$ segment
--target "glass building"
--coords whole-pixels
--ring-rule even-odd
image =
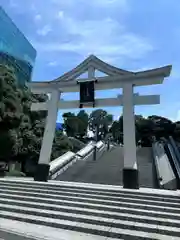
[[[25,82],[27,82],[31,81],[32,72],[36,57],[36,51],[33,47],[18,28],[16,26],[10,18],[5,12],[1,6],[0,7],[0,64],[6,64],[13,67],[19,84],[24,86]]]

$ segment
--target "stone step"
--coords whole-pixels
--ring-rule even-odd
[[[119,190],[119,194],[109,194],[105,192],[101,192],[100,190],[91,190],[87,192],[83,190],[76,190],[72,188],[67,189],[64,187],[59,190],[50,190],[44,189],[37,187],[33,187],[29,186],[25,187],[24,185],[1,185],[0,183],[0,190],[1,192],[16,191],[20,191],[18,192],[25,191],[26,194],[32,193],[37,194],[40,196],[42,194],[48,196],[48,195],[52,196],[56,199],[57,196],[64,194],[66,194],[66,196],[82,196],[85,198],[90,196],[92,198],[101,199],[116,200],[121,200],[123,196],[123,198],[130,198],[134,200],[138,199],[141,200],[150,200],[155,201],[172,202],[172,198],[167,196],[162,197],[158,196],[144,195],[143,196],[137,192],[136,194],[127,193]],[[173,198],[173,203],[177,203],[180,204],[180,198],[176,197],[177,198]]]
[[[138,199],[138,197],[133,199],[129,197],[120,197],[111,199],[107,196],[105,197],[101,196],[96,197],[96,195],[91,195],[85,196],[82,194],[77,194],[75,195],[71,194],[70,196],[65,192],[61,191],[63,192],[56,194],[42,193],[34,192],[30,192],[24,189],[18,190],[14,190],[0,189],[0,196],[5,196],[10,194],[12,197],[15,196],[32,197],[49,199],[51,201],[62,200],[69,200],[81,202],[92,203],[99,203],[111,205],[115,206],[119,206],[119,204],[126,203],[131,203],[146,204],[150,205],[159,204],[160,206],[169,207],[179,208],[179,205],[180,201],[178,202],[163,201],[152,200],[144,199]]]
[[[86,206],[84,205],[76,206],[76,203],[70,203],[72,204],[67,203],[59,205],[53,204],[36,202],[20,200],[9,199],[1,198],[0,200],[0,204],[12,205],[32,208],[36,208],[44,210],[50,210],[55,211],[68,212],[78,214],[80,214],[106,216],[106,215],[112,218],[118,219],[121,214],[128,214],[144,216],[155,217],[178,220],[180,220],[180,214],[168,212],[164,212],[162,208],[161,211],[154,210],[133,208],[129,208],[128,206],[125,207],[111,208],[108,206],[99,206],[101,205],[94,206],[86,204]],[[2,207],[1,205],[1,209],[3,210]]]
[[[175,213],[180,213],[180,209],[178,205],[178,204],[172,207],[172,206],[160,206],[152,204],[149,204],[149,202],[141,203],[137,203],[137,201],[131,202],[126,202],[126,200],[119,202],[111,201],[107,200],[89,199],[91,198],[87,199],[76,197],[78,198],[66,197],[61,197],[61,199],[51,199],[43,197],[22,196],[18,194],[19,195],[6,194],[0,193],[0,199],[4,198],[5,199],[9,199],[25,201],[30,201],[43,203],[47,203],[59,205],[80,206],[86,206],[90,208],[104,208],[104,207],[108,208],[113,209],[117,212],[119,207],[126,207],[133,208],[137,207],[140,209],[145,209],[161,211]]]
[[[28,201],[32,201],[38,203],[43,203],[43,204],[47,203],[53,205],[65,205],[69,206],[82,207],[82,206],[87,207],[93,209],[98,209],[96,208],[102,209],[106,208],[107,209],[112,209],[115,211],[119,211],[119,207],[137,208],[141,209],[145,209],[157,211],[161,211],[175,213],[180,213],[180,210],[178,206],[174,207],[154,205],[145,203],[136,203],[136,201],[132,203],[124,201],[119,202],[109,201],[107,200],[101,201],[89,199],[75,198],[77,199],[69,198],[64,198],[56,200],[43,197],[38,197],[24,196],[8,194],[4,194],[0,193],[0,200],[3,201],[3,199],[10,200],[10,199],[15,200],[20,200],[25,202]]]
[[[92,234],[88,234],[80,232],[77,232],[69,230],[65,230],[39,225],[23,222],[1,218],[0,219],[1,225],[1,229],[3,229],[3,232],[9,232],[9,226],[11,226],[11,228],[10,232],[17,235],[22,237],[23,240],[27,239],[28,237],[28,240],[57,240],[115,240],[118,238],[109,238]],[[9,235],[7,236],[9,237],[3,235],[1,231],[0,232],[0,236],[4,238],[2,239],[10,240]],[[11,240],[15,240],[13,234],[13,237],[11,237]],[[17,240],[19,240],[22,238],[17,238]],[[121,240],[123,239],[119,239],[117,240]]]
[[[125,213],[137,215],[155,217],[177,219],[175,220],[180,220],[180,214],[176,213],[166,212],[164,212],[162,208],[160,211],[155,210],[143,209],[134,208],[130,208],[127,206],[125,207],[111,208],[108,206],[104,206],[96,205],[98,206],[87,205],[82,207],[82,205],[81,205],[77,207],[76,204],[70,204],[68,203],[59,205],[53,204],[34,202],[30,201],[30,202],[26,201],[7,199],[5,199],[1,198],[0,203],[3,204],[7,204],[11,205],[28,207],[33,208],[43,209],[57,211],[63,211],[73,213],[91,215],[96,215],[98,214],[103,216],[107,215],[114,218],[119,218],[119,214],[121,217],[121,213]]]
[[[101,195],[101,194],[105,194],[111,196],[121,196],[121,194],[128,195],[129,193],[132,197],[137,195],[141,197],[152,198],[150,197],[159,198],[169,198],[179,201],[180,192],[178,191],[163,190],[147,189],[134,190],[132,189],[125,189],[119,186],[115,186],[99,184],[78,183],[68,182],[54,181],[50,181],[47,183],[31,181],[24,181],[16,180],[16,181],[8,179],[0,179],[0,187],[3,186],[11,186],[30,188],[43,190],[60,191],[58,190],[69,191],[75,191],[81,193],[95,193]]]
[[[6,211],[0,211],[0,218],[4,218],[8,219],[21,221],[55,228],[59,228],[69,230],[87,233],[101,235],[99,236],[113,237],[127,239],[156,239],[158,238],[152,238],[153,234],[160,235],[160,234],[173,237],[180,237],[180,228],[165,226],[164,225],[146,224],[137,222],[118,220],[111,221],[113,220],[106,218],[108,219],[91,218],[90,223],[86,223],[88,218],[84,218],[82,223],[79,217],[77,221],[60,219],[56,219],[49,217],[43,217],[35,215],[28,215],[20,213],[14,213]],[[130,234],[127,234],[127,229]],[[157,239],[162,239],[161,237]],[[143,237],[142,235],[143,232]]]
[[[88,216],[85,212],[85,211],[81,213],[74,213],[58,211],[49,210],[45,209],[46,210],[39,209],[35,207],[16,206],[7,204],[0,204],[0,210],[9,212],[18,213],[29,215],[41,216],[46,218],[49,217],[56,219],[60,219],[76,221],[85,222],[83,223],[99,224],[101,225],[108,220],[112,222],[111,226],[114,227],[119,227],[118,225],[120,221],[127,221],[151,224],[157,225],[159,224],[165,226],[180,228],[180,220],[175,220],[170,218],[154,217],[150,217],[145,215],[143,216],[136,214],[119,213],[114,219],[114,216],[109,214],[100,214],[99,215],[97,211],[89,212]],[[105,225],[107,224],[106,222]]]

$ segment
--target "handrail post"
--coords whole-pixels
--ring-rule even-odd
[[[97,153],[97,147],[95,143],[93,153],[93,160],[96,161]]]

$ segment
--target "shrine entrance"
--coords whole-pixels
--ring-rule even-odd
[[[91,54],[88,58],[72,70],[66,73],[60,77],[52,81],[42,82],[32,82],[28,84],[33,93],[51,93],[51,98],[45,103],[32,103],[31,111],[47,110],[48,114],[41,149],[37,170],[34,180],[39,181],[47,181],[49,173],[49,164],[54,136],[58,109],[63,109],[82,108],[87,106],[96,108],[103,107],[108,107],[123,106],[123,125],[124,147],[124,157],[123,180],[123,187],[135,189],[139,188],[137,163],[136,154],[135,128],[134,115],[134,105],[141,105],[160,104],[160,95],[142,95],[134,94],[133,90],[134,86],[145,86],[163,83],[164,78],[169,76],[171,71],[171,66],[167,66],[150,70],[138,72],[132,72],[120,69],[110,65],[104,62],[95,56]],[[95,91],[99,90],[118,89],[123,88],[123,94],[113,98],[95,99]],[[70,101],[64,101],[60,100],[61,94],[64,92],[80,92],[80,100]],[[107,75],[102,77],[95,77],[95,71],[97,70]],[[86,72],[88,73],[88,77],[83,79],[79,77]]]

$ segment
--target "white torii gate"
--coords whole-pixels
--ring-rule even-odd
[[[56,125],[57,115],[58,109],[66,109],[79,108],[79,101],[61,101],[60,96],[62,92],[79,92],[79,86],[76,82],[81,82],[97,80],[95,84],[95,90],[102,90],[122,88],[123,90],[123,94],[119,95],[115,98],[97,99],[95,101],[95,107],[106,107],[123,106],[123,119],[124,155],[123,184],[124,188],[132,188],[136,189],[139,188],[138,174],[136,154],[135,129],[134,114],[134,105],[139,105],[160,104],[160,95],[151,95],[141,96],[133,93],[133,86],[143,86],[163,83],[164,78],[169,76],[171,71],[171,65],[150,70],[138,72],[132,72],[123,70],[110,65],[102,61],[94,55],[91,55],[75,68],[56,79],[52,81],[40,82],[34,82],[28,83],[28,85],[34,93],[51,93],[51,98],[45,103],[32,103],[31,111],[48,110],[48,114],[43,138],[39,160],[36,174],[34,179],[37,181],[47,181],[49,172],[49,164]],[[103,77],[95,77],[95,69],[108,75]],[[88,78],[84,79],[78,78],[81,74],[88,72]]]

